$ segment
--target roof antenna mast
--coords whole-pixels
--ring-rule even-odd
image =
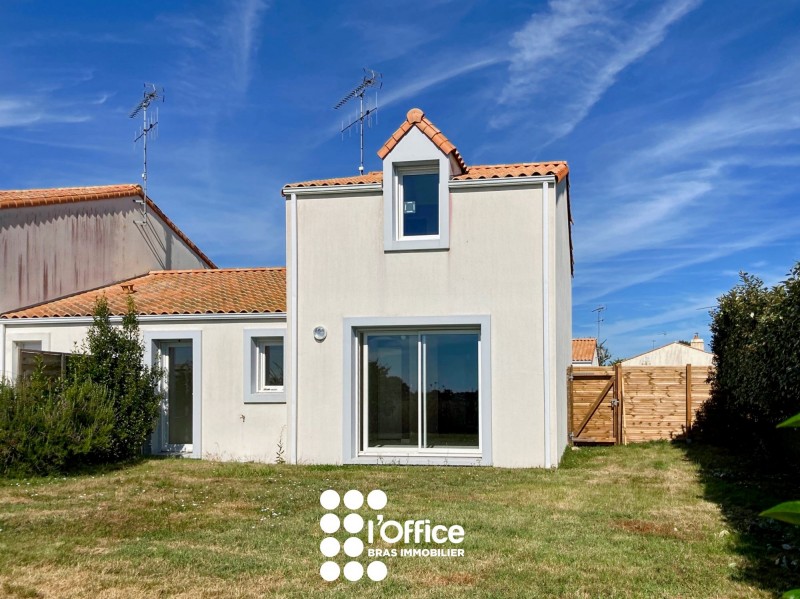
[[[155,108],[155,116],[151,113],[148,117],[148,110],[153,102],[159,100],[164,101],[164,92],[163,88],[159,91],[154,84],[144,83],[143,98],[131,112],[129,118],[133,119],[141,112],[143,116],[143,125],[134,139],[134,145],[141,139],[143,142],[143,168],[141,176],[143,185],[143,199],[134,201],[142,205],[142,220],[133,222],[139,225],[147,225],[147,153],[148,137],[152,134],[155,136],[158,123],[158,107]]]
[[[349,101],[357,97],[359,100],[359,109],[358,116],[351,121],[346,125],[342,121],[341,133],[343,137],[344,132],[349,130],[357,123],[359,127],[360,145],[360,155],[359,174],[364,174],[364,124],[365,119],[370,127],[372,123],[372,115],[377,112],[378,108],[377,99],[377,90],[375,94],[375,103],[373,107],[369,107],[369,100],[365,109],[365,97],[367,90],[371,87],[382,88],[382,74],[368,68],[364,68],[364,75],[361,83],[340,100],[333,108],[338,109],[345,105]]]

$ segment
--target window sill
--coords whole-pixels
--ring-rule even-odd
[[[261,404],[282,403],[286,403],[286,394],[284,390],[283,392],[258,392],[246,394],[244,400],[244,404]]]
[[[449,250],[449,240],[438,237],[427,239],[422,238],[408,239],[390,239],[385,243],[384,252],[390,252],[419,251],[445,251]]]

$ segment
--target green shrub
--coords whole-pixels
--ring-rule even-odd
[[[113,405],[108,390],[104,386],[88,381],[69,381],[62,379],[52,379],[45,374],[40,361],[32,376],[18,379],[14,384],[0,380],[0,473],[19,476],[51,474],[84,464],[99,452],[106,451],[110,444],[114,421]]]
[[[768,289],[758,277],[741,273],[741,283],[719,298],[718,306],[712,311],[711,348],[715,355],[715,370],[712,380],[711,398],[702,408],[697,419],[697,433],[714,442],[745,448],[749,451],[766,455],[795,450],[798,442],[797,431],[775,431],[777,424],[800,411],[800,262],[783,282]]]
[[[93,317],[93,322],[88,331],[86,339],[76,355],[70,361],[68,377],[74,381],[89,381],[107,387],[112,402],[115,422],[108,447],[97,453],[94,457],[97,462],[110,462],[128,459],[141,454],[142,448],[154,429],[159,413],[161,400],[158,385],[162,372],[158,367],[149,367],[144,364],[144,347],[141,339],[133,300],[129,296],[127,311],[122,320],[122,326],[116,327],[110,324],[110,311],[105,297],[101,296],[97,301]]]

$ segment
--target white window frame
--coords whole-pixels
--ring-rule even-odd
[[[450,223],[451,201],[449,185],[454,166],[451,162],[451,158],[444,154],[435,144],[416,128],[412,128],[384,159],[383,164],[384,238],[384,252],[431,251],[447,251],[450,246]],[[402,237],[402,202],[399,180],[405,172],[439,172],[438,196],[439,200],[439,226],[438,235]]]
[[[357,367],[359,371],[359,428],[358,455],[366,457],[397,453],[398,449],[406,449],[395,447],[368,447],[367,442],[369,435],[369,416],[368,403],[361,395],[361,389],[366,397],[368,393],[368,381],[367,372],[364,367],[368,362],[368,338],[374,336],[403,333],[417,337],[417,417],[418,445],[416,449],[409,447],[410,451],[421,456],[456,455],[473,456],[477,458],[481,456],[481,445],[483,438],[479,416],[478,448],[462,447],[455,448],[445,447],[429,448],[422,445],[423,440],[427,435],[427,421],[424,400],[426,380],[426,336],[433,334],[478,333],[478,350],[479,412],[481,407],[480,396],[481,351],[480,327],[472,327],[432,328],[398,327],[379,329],[365,329],[359,332],[360,355]]]
[[[243,363],[243,404],[286,403],[286,329],[279,328],[244,329]],[[265,345],[284,345],[284,386],[260,386],[261,374],[264,369],[263,361],[264,355],[263,349]]]
[[[257,393],[274,393],[276,392],[283,393],[285,389],[284,384],[280,385],[266,385],[265,383],[269,369],[266,363],[266,357],[267,353],[266,348],[271,347],[277,347],[284,348],[283,337],[260,337],[255,339],[255,343],[257,350],[256,389]]]
[[[469,316],[393,317],[361,317],[344,319],[343,456],[342,461],[347,464],[367,463],[372,464],[390,463],[436,465],[492,465],[491,364],[491,325],[489,315]],[[479,332],[479,448],[407,448],[399,447],[361,449],[362,433],[365,429],[365,413],[362,408],[361,379],[366,348],[361,341],[362,336],[385,332],[403,331],[427,333],[466,331]],[[425,365],[420,361],[420,371]]]
[[[20,351],[26,344],[39,343],[41,351],[50,351],[50,333],[29,332],[25,333],[12,333],[8,332],[6,336],[6,346],[5,350],[6,356],[10,356],[10,366],[9,370],[11,381],[19,375],[19,361]],[[4,373],[0,373],[1,378]],[[8,368],[8,363],[5,367]]]
[[[438,194],[437,201],[437,216],[439,217],[437,223],[437,233],[429,235],[418,235],[406,236],[404,233],[404,210],[405,206],[403,182],[404,177],[411,175],[419,175],[436,174],[441,182],[441,175],[438,164],[432,163],[428,165],[408,166],[397,166],[395,169],[394,186],[395,184],[394,196],[396,199],[394,203],[396,228],[395,235],[399,241],[415,241],[440,240],[441,222],[441,210],[439,210],[439,206],[442,200],[441,194]]]

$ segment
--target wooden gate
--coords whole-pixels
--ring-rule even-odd
[[[690,430],[696,412],[709,397],[711,366],[624,366],[618,365],[611,367],[576,366],[568,369],[568,416],[570,441],[574,443],[602,443],[615,444],[674,438],[684,435]]]
[[[569,369],[569,406],[570,440],[574,443],[598,443],[621,444],[623,427],[622,419],[623,409],[622,380],[619,366],[611,368],[603,367],[582,367],[578,369],[573,367]]]

